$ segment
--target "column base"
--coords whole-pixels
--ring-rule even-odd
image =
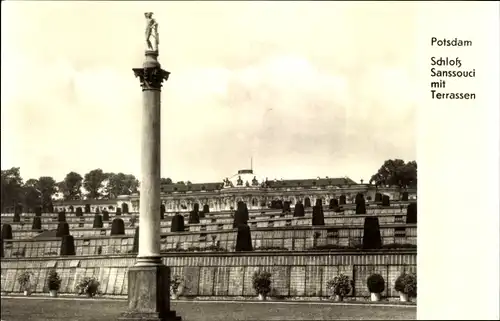
[[[176,312],[170,310],[170,268],[162,264],[160,258],[138,258],[137,264],[129,269],[128,276],[128,310],[117,319],[120,321],[182,321],[181,317],[176,315]]]

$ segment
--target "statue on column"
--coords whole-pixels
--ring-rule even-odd
[[[158,28],[158,24],[154,18],[153,17],[153,13],[151,12],[147,12],[145,13],[144,13],[146,20],[146,29],[145,34],[148,50],[154,51],[158,51],[159,39]],[[154,42],[155,46],[154,47],[150,39],[152,35],[154,38]]]

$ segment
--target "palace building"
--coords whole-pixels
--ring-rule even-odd
[[[361,192],[368,200],[373,199],[378,192],[389,196],[391,200],[400,200],[403,190],[393,186],[377,187],[371,184],[357,183],[348,177],[338,178],[329,177],[310,179],[296,179],[278,180],[258,179],[253,169],[242,169],[232,176],[224,179],[220,182],[202,183],[162,184],[161,189],[161,199],[166,212],[189,212],[197,202],[201,208],[205,205],[209,206],[210,211],[224,211],[236,209],[236,204],[240,201],[245,202],[249,210],[257,210],[269,207],[272,201],[289,201],[292,207],[298,202],[305,202],[307,198],[313,205],[318,198],[323,200],[323,204],[328,204],[329,200],[345,195],[347,203],[353,203],[356,195]],[[106,210],[113,212],[119,207],[124,212],[139,213],[139,193],[130,195],[122,195],[116,199],[100,200],[57,201],[53,206],[56,211],[64,210],[72,211],[77,207],[89,207],[91,212]],[[416,190],[408,190],[409,199],[416,199]]]

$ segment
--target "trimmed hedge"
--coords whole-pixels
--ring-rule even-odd
[[[164,218],[165,210],[166,212],[165,206],[166,205],[162,204],[160,206],[160,219],[163,220]]]
[[[3,224],[2,226],[1,235],[1,239],[5,240],[9,240],[13,239],[12,228],[13,227],[9,224]]]
[[[66,222],[59,222],[56,232],[56,237],[62,237],[70,234],[69,231],[69,224]]]
[[[383,195],[382,200],[382,206],[389,207],[390,205],[390,199],[388,195]]]
[[[361,196],[356,196],[356,214],[366,214],[366,203],[363,195],[361,194],[357,194]]]
[[[235,251],[239,252],[240,251],[251,251],[253,250],[251,238],[251,234],[249,226],[245,224],[239,224],[238,227],[236,242]]]
[[[364,223],[363,244],[363,249],[378,249],[382,248],[382,242],[380,228],[379,221],[377,217],[365,217]]]
[[[305,215],[304,205],[300,202],[295,205],[294,212],[293,216],[296,217],[304,217]]]
[[[181,232],[185,231],[184,217],[177,212],[173,217],[171,221],[171,232]]]
[[[339,204],[338,200],[335,198],[331,199],[330,200],[329,205],[329,209],[332,210],[336,210],[334,209],[338,208]]]
[[[36,216],[33,218],[32,229],[33,230],[40,230],[42,229],[42,225],[41,218],[40,216]]]
[[[248,210],[245,202],[239,201],[237,205],[237,209],[234,215],[233,224],[233,228],[237,228],[239,225],[243,224],[247,224],[249,217],[249,215]]]
[[[407,208],[406,223],[409,224],[416,224],[417,222],[417,203],[410,203]]]
[[[137,226],[135,230],[134,236],[133,245],[131,252],[132,253],[136,254],[138,253],[139,243],[139,226]]]
[[[125,230],[124,221],[120,218],[114,218],[112,222],[111,231],[110,235],[123,235],[125,234]]]
[[[93,224],[93,228],[102,228],[103,226],[103,219],[101,215],[99,214],[95,214]]]
[[[63,256],[73,256],[76,254],[75,252],[74,237],[71,235],[64,235],[62,238],[61,242],[60,255]]]
[[[58,213],[58,222],[66,222],[66,213],[62,211]]]
[[[312,219],[312,225],[315,226],[320,226],[325,225],[324,220],[324,214],[323,209],[322,202],[321,198],[316,200],[316,204],[313,208]]]
[[[291,207],[290,209],[291,202],[289,201],[285,201],[283,204],[283,211],[281,212],[286,213],[291,213]]]
[[[200,223],[199,210],[199,204],[197,203],[195,203],[192,210],[189,215],[188,224],[198,224]]]
[[[109,212],[107,210],[103,210],[102,213],[102,220],[105,221],[109,221]]]

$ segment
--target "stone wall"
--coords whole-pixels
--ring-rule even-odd
[[[327,297],[326,282],[340,273],[344,273],[354,280],[355,286],[351,296],[360,297],[369,296],[366,286],[366,278],[372,273],[380,273],[386,281],[386,289],[382,295],[391,297],[398,296],[394,289],[394,280],[404,271],[416,271],[417,257],[416,250],[377,250],[364,252],[300,252],[288,253],[284,252],[264,253],[191,253],[164,255],[164,263],[172,268],[172,275],[177,274],[184,277],[186,285],[182,290],[181,296],[202,297],[248,297],[256,296],[251,286],[251,277],[255,270],[262,269],[271,272],[273,292],[274,296],[295,297]],[[101,283],[101,291],[107,295],[127,295],[127,269],[134,264],[136,258],[129,256],[102,256],[43,259],[1,259],[1,293],[21,292],[16,277],[23,271],[28,270],[34,273],[33,287],[34,293],[47,292],[46,277],[49,270],[55,268],[62,278],[61,293],[73,293],[77,282],[85,276],[95,276]]]

